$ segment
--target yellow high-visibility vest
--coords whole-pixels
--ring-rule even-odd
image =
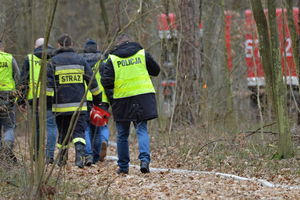
[[[101,83],[101,76],[99,71],[99,67],[98,70],[95,75],[95,78],[97,82],[101,92],[102,92],[102,102],[108,103],[108,99],[106,95],[103,87]],[[92,101],[92,93],[89,91],[88,90],[87,97],[87,101]],[[94,65],[93,70],[93,71],[100,65],[100,61],[99,61]]]
[[[115,75],[114,86],[114,91],[113,98],[116,99],[134,96],[142,94],[151,93],[156,93],[146,67],[145,51],[142,49],[135,54],[131,56],[126,58],[122,58],[112,54],[108,56],[112,59],[111,60],[114,68]]]
[[[15,81],[13,75],[13,70],[12,61],[13,57],[11,54],[4,52],[0,52],[0,91],[14,91],[15,89]]]
[[[29,70],[29,87],[27,97],[28,101],[29,100],[33,99],[33,94],[37,95],[36,96],[36,98],[39,98],[40,94],[40,82],[38,85],[38,81],[41,68],[41,59],[36,56],[32,54],[28,54]]]

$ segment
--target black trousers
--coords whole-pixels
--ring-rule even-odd
[[[62,145],[67,135],[69,126],[71,121],[72,115],[57,115],[56,117],[56,121],[58,129],[59,134],[58,139],[58,147],[64,148],[63,147],[65,146],[66,148],[71,141],[71,140],[75,143],[80,142],[84,144],[85,144],[85,130],[87,126],[86,118],[87,119],[86,113],[81,113],[79,116],[78,120],[74,122],[73,126],[71,128],[73,129],[74,127],[74,130],[69,136],[66,140],[66,142],[64,146],[63,146]]]

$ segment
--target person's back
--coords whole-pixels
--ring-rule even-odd
[[[54,93],[52,109],[56,116],[56,120],[59,131],[58,146],[62,150],[60,156],[59,165],[61,166],[66,164],[68,143],[72,140],[75,145],[76,154],[75,165],[81,168],[83,167],[83,158],[86,144],[84,134],[86,127],[87,102],[83,99],[85,92],[87,83],[91,80],[92,72],[91,68],[88,65],[85,60],[72,49],[72,38],[64,33],[58,40],[59,49],[56,51],[56,55],[52,57],[51,61],[50,61],[47,75],[48,79],[48,91],[54,90]],[[95,105],[99,105],[101,102],[101,92],[96,81],[92,79],[91,90],[93,97],[93,101]],[[73,126],[75,127],[73,132],[69,135],[67,135],[72,116],[75,112],[79,112],[78,120],[74,122]],[[84,103],[81,105],[81,100]]]
[[[86,145],[85,166],[91,166],[99,161],[103,161],[107,153],[107,149],[109,137],[109,130],[107,125],[99,127],[94,126],[90,121],[89,116],[87,120],[88,125],[85,133]],[[95,78],[99,86],[102,93],[102,99],[101,108],[107,111],[109,107],[108,101],[103,88],[100,81],[101,77],[100,76],[99,69],[101,61],[100,60],[102,55],[98,48],[97,44],[95,40],[90,39],[85,42],[83,53],[79,53],[86,61],[92,69],[95,74]],[[93,106],[92,101],[92,94],[88,91],[87,98],[88,108],[88,112],[90,112]]]
[[[1,153],[4,157],[3,159],[7,158],[9,161],[18,162],[15,156],[13,153],[13,149],[15,137],[14,133],[15,123],[15,110],[16,92],[16,88],[18,84],[20,74],[17,63],[11,54],[4,52],[4,47],[2,42],[0,39],[0,149]],[[1,136],[3,130],[4,136]],[[3,141],[3,147],[2,144],[2,139]]]
[[[118,160],[119,169],[118,169],[117,173],[123,173],[127,174],[129,170],[129,163],[130,159],[129,152],[128,139],[131,121],[134,124],[138,138],[139,150],[139,158],[141,162],[141,166],[140,171],[143,173],[149,173],[150,153],[150,141],[147,128],[147,121],[157,117],[157,110],[154,87],[150,78],[150,76],[156,76],[159,74],[160,70],[159,66],[145,50],[138,43],[132,42],[129,36],[125,34],[120,36],[116,39],[117,43],[116,47],[110,53],[106,64],[101,67],[101,82],[111,103],[114,118],[118,132],[117,140]]]

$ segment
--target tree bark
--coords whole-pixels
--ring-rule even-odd
[[[281,67],[277,28],[276,17],[276,4],[273,0],[268,0],[268,13],[269,25],[267,22],[262,5],[261,0],[250,0],[253,12],[254,18],[256,22],[259,38],[260,43],[259,48],[262,59],[263,69],[264,69],[267,86],[271,89],[271,94],[273,102],[273,108],[275,112],[277,120],[279,134],[279,138],[278,151],[276,155],[277,158],[287,158],[292,157],[294,153],[292,143],[288,120],[286,98],[286,87],[283,81],[282,71]]]
[[[179,17],[181,21],[179,25],[179,50],[177,72],[176,94],[174,122],[178,125],[189,124],[195,124],[198,119],[200,103],[199,104],[200,94],[200,64],[199,45],[198,22],[198,18],[195,11],[196,4],[196,0],[181,0],[179,4],[179,10],[180,14]]]

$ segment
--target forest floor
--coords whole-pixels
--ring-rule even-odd
[[[51,179],[51,184],[55,189],[55,195],[48,199],[300,199],[300,160],[296,158],[272,162],[257,158],[251,154],[247,155],[248,159],[244,160],[235,158],[230,155],[224,156],[224,158],[212,160],[208,155],[201,153],[197,156],[192,156],[188,153],[182,156],[176,146],[163,148],[154,148],[158,146],[153,144],[152,154],[151,171],[149,174],[142,174],[139,170],[138,150],[135,140],[131,144],[131,167],[128,175],[117,175],[116,153],[116,149],[114,145],[109,146],[108,152],[108,156],[104,162],[100,162],[94,165],[80,169],[74,166],[74,148],[71,148],[68,163],[63,169],[56,166]],[[23,199],[12,195],[12,191],[10,184],[5,184],[2,180],[0,192],[0,200],[5,199]],[[267,186],[259,180],[261,179],[277,185],[275,187],[271,186]],[[237,175],[232,177],[226,177],[226,174]],[[53,165],[48,165],[47,170],[48,172]],[[243,181],[241,177],[246,178]],[[211,163],[208,163],[209,158]]]

